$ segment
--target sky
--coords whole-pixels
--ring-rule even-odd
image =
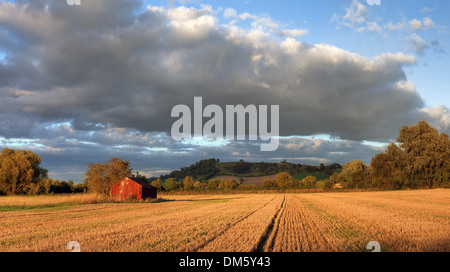
[[[147,176],[159,176],[209,157],[225,161],[279,162],[283,160],[312,165],[342,163],[358,159],[369,165],[371,157],[383,151],[388,143],[395,142],[400,128],[405,125],[412,126],[424,119],[440,132],[450,133],[450,96],[448,75],[450,32],[447,12],[450,8],[450,1],[413,0],[381,1],[381,5],[371,5],[365,0],[272,1],[264,0],[193,1],[81,0],[81,6],[70,6],[64,0],[0,1],[0,148],[29,149],[41,156],[41,166],[49,170],[50,178],[82,182],[88,163],[102,163],[115,156],[130,161],[133,169]],[[172,107],[182,104],[193,110],[194,97],[202,97],[204,107],[213,103],[225,110],[225,105],[279,105],[279,147],[274,151],[260,151],[260,142],[247,140],[174,140],[170,129],[177,118],[171,117]]]

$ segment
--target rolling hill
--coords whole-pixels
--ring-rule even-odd
[[[218,159],[211,158],[199,161],[187,167],[183,167],[168,174],[158,177],[164,180],[170,178],[174,178],[178,180],[183,180],[187,175],[199,180],[220,179],[225,178],[234,179],[242,184],[261,184],[264,179],[273,179],[279,172],[288,172],[295,180],[300,180],[310,175],[316,177],[318,181],[326,179],[336,171],[341,171],[342,166],[337,163],[326,165],[322,164],[318,166],[291,163],[284,161],[278,163],[260,162],[247,162],[243,160],[236,162],[222,162]]]

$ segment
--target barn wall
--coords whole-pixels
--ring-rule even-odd
[[[143,185],[130,179],[126,178],[112,185],[111,190],[111,196],[115,199],[120,200],[124,200],[128,199],[132,197],[138,200],[149,198],[157,198],[157,188],[145,184]]]
[[[123,200],[129,199],[132,196],[138,200],[142,200],[142,194],[141,185],[138,184],[132,181],[127,180],[123,180],[113,185],[111,191],[111,195],[114,199]]]

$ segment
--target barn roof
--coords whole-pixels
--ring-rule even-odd
[[[136,183],[137,183],[143,187],[148,187],[150,188],[154,186],[152,186],[148,183],[142,180],[136,178],[128,177],[123,179],[128,179],[134,181]],[[122,178],[121,182],[123,180]]]

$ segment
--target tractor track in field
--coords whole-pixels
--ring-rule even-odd
[[[276,196],[271,199],[258,208],[252,211],[232,222],[228,223],[226,227],[215,234],[212,239],[209,239],[199,246],[192,250],[195,251],[200,251],[206,247],[209,244],[216,240],[220,237],[224,235],[232,228],[238,224],[249,218],[249,217],[253,215],[264,208],[265,207],[270,203],[274,201],[278,197]]]
[[[267,251],[273,247],[274,238],[276,235],[278,231],[279,221],[283,214],[286,208],[286,198],[287,197],[283,196],[283,199],[279,209],[277,210],[272,219],[269,225],[266,230],[265,234],[261,237],[258,243],[258,245],[255,251],[260,252]]]

